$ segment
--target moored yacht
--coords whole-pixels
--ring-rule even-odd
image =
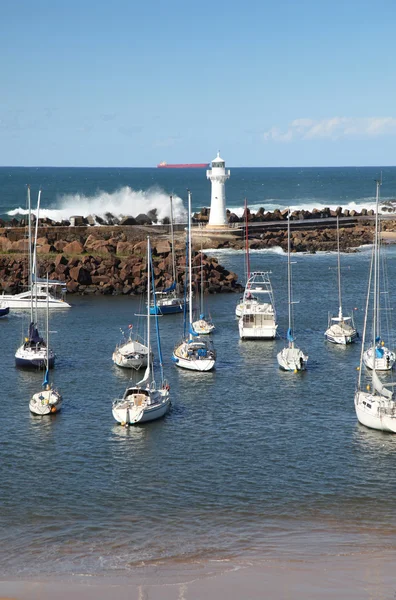
[[[239,334],[241,339],[275,339],[277,332],[276,312],[275,310],[273,292],[271,282],[269,276],[269,272],[258,271],[252,273],[247,281],[242,304],[243,306],[241,315],[238,322],[239,328]]]

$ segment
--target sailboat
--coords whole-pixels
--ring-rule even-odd
[[[375,340],[375,345],[368,348],[363,354],[363,361],[366,367],[370,369],[375,368],[376,371],[388,371],[393,368],[396,360],[396,354],[387,348],[381,334],[381,313],[385,311],[389,310],[389,300],[388,291],[381,288],[381,283],[383,288],[386,281],[386,273],[384,267],[382,270],[382,282],[381,280],[380,256],[381,252],[380,243],[380,230],[379,199],[381,182],[377,180],[376,201],[376,238],[373,249],[374,265],[374,293],[375,311],[373,307],[373,329],[375,328],[376,335]],[[381,306],[381,298],[386,298],[386,306]]]
[[[137,370],[146,367],[148,363],[148,347],[134,336],[132,332],[133,328],[132,324],[128,325],[129,335],[124,337],[121,343],[117,345],[112,355],[113,362],[118,366],[124,368],[129,368]]]
[[[28,335],[24,340],[23,344],[18,348],[15,354],[16,366],[20,367],[47,368],[53,368],[55,361],[55,355],[52,349],[48,348],[46,343],[39,333],[37,324],[38,318],[38,299],[37,301],[38,288],[33,286],[32,282],[37,270],[36,263],[36,252],[38,225],[38,217],[40,204],[41,190],[38,195],[37,215],[33,251],[32,253],[32,248],[31,213],[30,198],[30,190],[28,187],[28,198],[29,220],[28,224],[29,244],[29,270],[30,304],[30,322],[28,330]],[[46,295],[47,311],[49,308],[50,300],[47,285]]]
[[[152,260],[150,244],[150,240],[148,236],[147,244],[147,341],[149,360],[144,375],[143,379],[133,386],[128,386],[122,398],[113,401],[112,412],[115,419],[119,423],[127,426],[150,421],[158,419],[164,416],[169,409],[170,405],[170,401],[169,386],[164,378],[162,357],[159,334],[158,319],[157,313],[155,313],[158,348],[161,376],[160,388],[157,388],[154,378],[154,374],[153,363],[151,359],[150,340],[150,309],[151,285],[155,299],[154,280],[152,276]]]
[[[246,282],[248,283],[250,276],[250,266],[249,245],[248,222],[247,198],[245,198],[244,208],[245,220],[245,270]],[[244,296],[241,297],[235,309],[235,313],[238,318],[242,316],[242,313],[244,305]]]
[[[377,316],[379,309],[379,219],[378,214],[380,181],[377,182],[375,232],[373,252],[371,264],[367,296],[361,355],[357,387],[354,398],[355,410],[359,422],[369,428],[389,432],[396,433],[396,403],[393,392],[390,388],[396,384],[383,384],[377,374],[382,363],[378,363],[376,359],[384,359],[381,353],[382,347],[378,345],[377,328],[378,323]],[[362,367],[365,362],[364,357],[367,352],[364,348],[370,297],[370,289],[372,281],[374,286],[373,303],[373,323],[371,357],[375,357],[375,362],[371,361],[371,383],[367,385],[366,390],[362,389]]]
[[[183,340],[177,344],[172,355],[172,359],[177,366],[185,369],[204,372],[212,370],[215,366],[216,354],[213,344],[209,339],[200,337],[198,333],[194,330],[192,319],[192,263],[191,230],[191,192],[188,190],[188,262],[189,308],[189,331],[188,336],[185,336]],[[186,328],[187,315],[185,309],[185,316],[184,323]]]
[[[31,217],[30,186],[27,186],[27,193],[28,220],[29,242],[29,283],[28,290],[15,294],[4,294],[0,295],[0,301],[4,302],[13,310],[30,310],[32,298],[34,298],[35,306],[39,309],[46,309],[48,304],[50,310],[71,308],[71,305],[65,301],[66,293],[65,283],[59,281],[51,280],[48,285],[45,280],[39,279],[33,269],[32,254]],[[39,216],[39,202],[38,204],[36,223],[36,231],[37,231]],[[33,248],[36,252],[36,243]],[[41,197],[41,189],[38,196]]]
[[[53,388],[49,381],[49,303],[47,299],[46,326],[47,337],[46,344],[46,369],[43,384],[43,390],[33,395],[29,403],[29,408],[32,413],[38,415],[44,415],[56,413],[61,409],[63,399],[61,394],[57,389]],[[48,275],[47,277],[47,283],[48,281]]]
[[[339,307],[338,316],[329,316],[328,328],[325,332],[325,336],[328,341],[337,344],[346,345],[355,341],[358,337],[357,331],[354,325],[353,316],[344,317],[342,309],[341,276],[340,257],[339,220],[337,215],[337,250],[338,260],[337,264],[338,274],[338,285]]]
[[[290,253],[290,212],[289,210],[288,219],[288,328],[287,335],[288,345],[279,352],[277,356],[278,364],[283,370],[296,372],[305,370],[308,359],[308,356],[303,353],[303,351],[295,346],[293,334],[293,316],[292,305],[294,304],[292,300],[292,279]]]
[[[215,330],[215,326],[210,318],[206,318],[204,310],[204,278],[203,257],[203,253],[202,234],[201,237],[201,241],[200,264],[200,304],[199,319],[193,322],[193,330],[200,335],[206,335],[211,334]]]
[[[150,308],[150,314],[152,315],[156,314],[163,315],[183,312],[184,308],[185,298],[177,293],[177,281],[174,236],[173,215],[173,199],[170,195],[170,210],[171,240],[172,273],[173,280],[172,285],[162,291],[155,292],[155,303],[153,298],[153,302]]]

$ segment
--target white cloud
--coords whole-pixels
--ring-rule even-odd
[[[273,127],[263,134],[263,139],[266,141],[270,140],[280,142],[287,142],[298,139],[311,140],[311,139],[326,138],[334,140],[342,138],[359,137],[372,137],[386,135],[396,135],[396,118],[390,117],[371,117],[363,118],[333,117],[327,119],[317,120],[306,118],[295,119],[289,125],[286,131],[282,131],[277,127]]]

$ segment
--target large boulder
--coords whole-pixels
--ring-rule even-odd
[[[146,214],[140,213],[136,218],[136,220],[137,224],[142,225],[151,225],[152,223],[152,221],[148,215]]]
[[[6,237],[0,237],[0,252],[7,252],[11,249],[12,245],[12,242]]]
[[[136,225],[136,223],[137,223],[135,218],[131,216],[124,216],[120,221],[120,225]]]
[[[76,240],[65,245],[62,251],[66,254],[76,255],[81,254],[85,251],[83,246],[80,242]]]
[[[82,285],[90,285],[92,280],[91,281],[91,276],[89,271],[83,267],[77,265],[77,266],[70,268],[69,274],[71,279],[77,282]]]

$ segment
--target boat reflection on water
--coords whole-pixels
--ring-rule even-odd
[[[396,436],[392,433],[369,429],[359,423],[357,423],[353,433],[353,441],[359,445],[359,452],[365,453],[366,455],[371,453],[387,455],[396,453]]]

